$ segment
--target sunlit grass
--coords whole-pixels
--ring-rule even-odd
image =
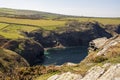
[[[10,33],[0,32],[0,35],[4,36],[6,38],[13,39],[24,38],[24,36],[23,36],[18,33]]]
[[[107,24],[120,24],[120,18],[86,18],[82,17],[84,18],[66,18],[63,20],[77,20],[81,22],[85,22],[88,21],[93,22],[94,21],[98,21],[98,22],[106,25]]]
[[[65,21],[49,20],[45,20],[43,19],[38,20],[26,19],[20,19],[12,18],[0,17],[0,22],[5,22],[12,23],[23,24],[27,24],[32,25],[39,26],[43,27],[41,26],[45,27],[48,26],[52,26],[59,25],[57,26],[61,25],[64,25],[65,23]]]
[[[0,29],[0,35],[4,36],[6,38],[15,39],[20,38],[24,38],[24,36],[20,34],[22,33],[20,32],[26,31],[24,32],[29,32],[34,30],[39,29],[39,27],[35,27],[29,26],[19,25],[11,24],[6,27],[5,25],[5,27],[3,26],[0,27],[1,31]],[[0,23],[0,24],[4,25],[4,23]]]
[[[9,25],[10,24],[0,23],[0,29],[1,29]]]

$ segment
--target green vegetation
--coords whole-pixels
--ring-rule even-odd
[[[92,18],[86,17],[82,17],[80,18],[65,18],[62,20],[77,20],[81,22],[93,22],[97,21],[98,22],[106,25],[107,24],[114,24],[114,25],[116,24],[120,24],[120,18],[98,18],[90,17]]]
[[[54,19],[60,17],[64,17],[64,15],[57,14],[45,12],[38,11],[26,10],[10,9],[11,8],[0,8],[0,16],[1,16],[5,17],[3,16],[8,17],[19,18],[24,19],[28,19],[26,18],[31,19]]]
[[[29,32],[34,30],[39,29],[39,27],[35,27],[23,25],[12,24],[4,23],[0,23],[0,35],[4,36],[6,38],[15,39],[20,38],[24,38],[24,35],[23,37],[22,32]]]
[[[46,80],[50,77],[54,75],[60,73],[58,72],[52,72],[50,73],[49,73],[42,75],[39,77],[34,80]]]
[[[16,67],[17,66],[22,67],[26,65],[28,65],[28,63],[20,56],[16,53],[12,51],[1,48],[0,49],[0,71],[4,72],[8,70]]]
[[[54,26],[60,26],[65,24],[65,21],[61,21],[48,19],[49,20],[45,19],[47,20],[43,19],[36,20],[26,19],[20,19],[16,18],[18,19],[14,18],[0,17],[0,22],[14,23],[19,24],[30,25],[42,27],[45,28],[43,27]]]
[[[42,28],[42,29],[49,30],[54,30],[59,27],[63,27],[68,21],[72,21],[76,20],[82,22],[88,22],[88,21],[92,22],[97,21],[103,24],[120,24],[120,18],[102,18],[86,17],[80,17],[70,16],[55,14],[51,13],[43,12],[28,10],[21,10],[5,8],[0,8],[0,35],[4,36],[5,38],[14,39],[20,38],[24,38],[23,34],[21,33],[24,32],[30,32],[34,30]]]
[[[0,35],[4,36],[6,38],[15,39],[20,38],[24,38],[24,35],[23,37],[22,32],[30,32],[34,30],[42,28],[42,29],[49,30],[54,30],[59,27],[62,27],[70,20],[68,19],[72,20],[76,20],[84,22],[88,21],[88,20],[92,22],[95,21],[102,22],[100,23],[107,24],[120,24],[120,19],[104,18],[89,18],[91,19],[87,18],[63,18],[63,20],[59,20],[45,19],[47,20],[43,19],[36,20],[26,19],[10,18],[4,17],[0,17]]]

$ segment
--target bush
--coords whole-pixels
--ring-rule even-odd
[[[109,59],[104,56],[98,56],[96,57],[95,57],[91,60],[96,63],[100,63],[105,61]]]

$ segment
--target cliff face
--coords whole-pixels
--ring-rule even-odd
[[[43,56],[44,58],[44,48],[41,46],[43,45],[41,45],[37,42],[33,40],[27,39],[19,39],[17,40],[11,40],[4,44],[2,47],[16,52],[24,58],[31,64],[29,65],[36,65],[38,63],[42,63],[44,59]]]
[[[120,24],[118,25],[105,25],[105,30],[106,30],[113,35],[117,34],[115,33],[120,34]]]
[[[53,31],[38,30],[28,33],[25,34],[29,37],[31,37],[36,41],[40,43],[45,47],[49,47],[64,46],[66,47],[71,46],[77,46],[88,45],[89,41],[93,40],[94,39],[102,37],[106,37],[108,38],[112,36],[111,34],[105,31],[106,30],[101,27],[102,25],[98,23],[92,23],[90,22],[82,23],[74,21],[72,22],[71,22],[67,24],[63,27],[57,29]]]

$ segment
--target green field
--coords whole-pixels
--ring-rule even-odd
[[[1,35],[7,38],[14,39],[20,38],[24,38],[23,34],[22,36],[21,33],[23,31],[30,32],[34,30],[42,28],[42,29],[49,30],[53,30],[57,28],[55,27],[59,27],[64,26],[65,22],[66,21],[61,21],[47,20],[42,20],[44,19],[38,20],[24,19],[9,18],[4,17],[0,17],[0,35]]]
[[[95,17],[90,18],[84,17],[80,17],[82,18],[65,18],[62,20],[77,20],[81,22],[92,22],[96,21],[105,25],[108,24],[114,24],[112,25],[120,24],[120,18],[93,18]]]
[[[84,17],[78,18],[69,18],[71,17],[66,18],[62,18],[57,20],[47,19],[39,19],[35,20],[31,19],[24,19],[12,18],[4,17],[0,17],[0,35],[1,35],[7,38],[14,39],[20,38],[24,38],[24,36],[22,34],[23,31],[28,32],[32,32],[30,31],[36,30],[41,28],[47,30],[53,30],[57,28],[58,27],[63,27],[65,24],[66,23],[69,21],[73,20],[77,20],[81,22],[88,22],[88,21],[92,22],[97,21],[101,23],[106,25],[107,24],[116,24],[114,25],[120,24],[120,19],[118,18],[82,18]]]
[[[15,39],[20,38],[24,38],[24,36],[22,34],[23,31],[29,32],[34,30],[39,29],[39,27],[35,27],[29,26],[20,25],[12,24],[0,23],[0,35],[4,36],[6,38]]]

